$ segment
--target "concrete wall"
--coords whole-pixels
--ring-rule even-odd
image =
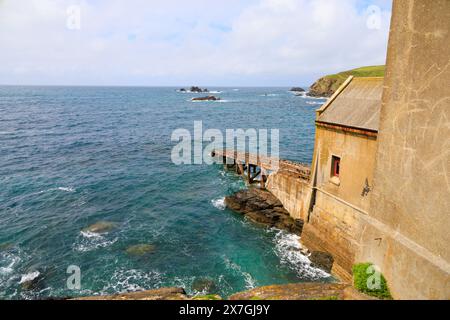
[[[366,214],[370,204],[371,193],[362,197],[362,192],[367,180],[372,185],[377,142],[374,134],[366,135],[341,129],[332,129],[316,125],[316,143],[313,161],[313,175],[316,175],[316,185],[314,201],[314,208],[309,217],[309,222],[305,224],[302,236],[302,243],[311,250],[328,252],[333,255],[334,259],[333,273],[345,281],[351,281],[351,270],[355,260],[355,255],[359,250],[359,240],[362,228],[361,216]],[[341,157],[339,185],[331,181],[331,159],[333,155]]]
[[[279,199],[292,218],[306,220],[308,211],[308,202],[311,190],[308,180],[302,179],[287,173],[281,172],[276,173],[272,173],[268,178],[266,185],[267,190],[269,191]]]
[[[373,194],[364,232],[361,239],[362,249],[356,258],[360,261],[371,261],[380,266],[387,279],[395,298],[431,298],[450,299],[450,147],[450,0],[417,0],[397,1],[393,5],[393,16],[389,44],[387,70],[381,115]]]

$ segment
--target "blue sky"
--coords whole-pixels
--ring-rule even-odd
[[[281,86],[308,85],[321,75],[365,65],[384,64],[385,60],[391,10],[391,0],[193,0],[189,1],[165,0],[0,0],[0,62],[0,84],[73,85],[105,85],[186,86],[191,84],[213,86]],[[73,6],[80,10],[79,28],[73,28],[73,14],[67,12]]]

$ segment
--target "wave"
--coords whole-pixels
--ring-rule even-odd
[[[39,271],[35,271],[27,274],[22,275],[21,280],[20,279],[19,284],[22,284],[27,282],[32,281],[39,277],[40,276],[40,272]]]
[[[308,257],[302,254],[301,250],[303,249],[300,243],[300,237],[294,234],[291,234],[285,231],[274,229],[269,230],[277,232],[274,238],[276,256],[277,255],[280,259],[281,263],[288,266],[291,270],[295,271],[299,277],[311,280],[317,280],[331,277],[331,275],[322,270],[312,266],[311,262]]]
[[[104,287],[101,291],[101,294],[121,293],[128,292],[133,292],[152,289],[152,288],[156,288],[163,287],[163,282],[164,274],[158,271],[154,271],[146,272],[141,270],[133,269],[119,269],[114,272],[110,280]]]
[[[106,234],[98,234],[90,232],[80,231],[80,235],[74,244],[73,247],[74,250],[80,252],[87,252],[102,248],[108,247],[118,241],[118,238],[108,239]]]
[[[185,101],[188,101],[186,102],[201,103],[227,103],[232,101],[229,100],[222,99],[220,100],[194,100],[190,99]]]
[[[327,100],[330,98],[328,97],[315,97],[306,95],[310,92],[306,92],[302,95],[299,95],[298,97],[306,99],[319,100]]]
[[[224,211],[226,207],[225,202],[225,197],[222,197],[222,198],[211,200],[212,205],[218,209]]]
[[[271,93],[269,94],[262,94],[259,96],[264,97],[273,97],[280,96],[280,94]]]
[[[16,265],[21,262],[21,258],[19,254],[15,254],[10,252],[3,252],[1,253],[0,254],[0,277],[9,275],[13,273]]]
[[[76,189],[72,187],[59,187],[55,188],[52,188],[40,191],[34,194],[40,194],[49,192],[60,191],[70,193],[76,192]]]
[[[223,93],[223,91],[216,90],[200,92],[187,90],[184,91],[180,90],[176,90],[176,92],[181,93],[198,94],[205,94],[209,93],[216,94]]]
[[[231,261],[228,257],[224,256],[223,259],[227,268],[227,269],[232,270],[237,273],[243,277],[246,285],[245,286],[247,290],[253,289],[257,287],[257,282],[251,275],[251,274],[242,270],[241,266]]]
[[[311,101],[307,101],[306,104],[313,105],[323,105],[324,103],[325,102]]]

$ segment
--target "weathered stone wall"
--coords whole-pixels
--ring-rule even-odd
[[[359,242],[361,231],[361,216],[366,214],[370,204],[370,192],[363,197],[362,193],[367,181],[372,184],[377,141],[375,135],[365,135],[347,131],[322,127],[319,124],[316,128],[316,143],[313,164],[313,174],[316,180],[313,199],[314,206],[308,221],[304,226],[301,241],[309,250],[329,252],[334,257],[333,274],[346,281],[351,281],[351,270],[355,260],[355,255],[359,250]],[[337,184],[331,178],[331,159],[333,155],[341,157],[340,177]]]
[[[332,273],[344,281],[351,282],[352,277],[351,272],[355,259],[355,254],[359,249],[358,239],[361,232],[361,213],[328,194],[318,191],[316,195],[316,203],[310,217],[309,223],[304,225],[301,241],[309,250],[316,251],[321,251],[330,253],[334,259]]]
[[[394,298],[433,298],[450,299],[450,234],[448,230],[450,223],[450,0],[419,0],[399,1],[393,2],[393,16],[389,43],[388,58],[380,126],[376,167],[374,177],[374,188],[367,223],[361,240],[362,249],[357,258],[360,261],[371,261],[380,266],[387,279]]]
[[[279,172],[277,173],[272,173],[268,178],[266,185],[267,190],[269,191],[280,200],[284,207],[289,213],[292,218],[306,220],[308,211],[308,201],[311,191],[309,180],[301,179],[285,172]]]

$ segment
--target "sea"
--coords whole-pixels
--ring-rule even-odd
[[[334,281],[330,275],[313,267],[307,257],[300,253],[299,237],[280,230],[262,227],[225,208],[224,197],[246,187],[244,181],[234,173],[217,164],[174,164],[170,156],[176,143],[171,137],[176,129],[194,131],[194,121],[202,121],[203,129],[279,129],[280,154],[282,158],[305,163],[311,162],[314,145],[314,127],[315,111],[326,100],[295,95],[286,88],[209,88],[221,101],[192,102],[193,97],[205,95],[179,92],[176,88],[142,87],[62,87],[0,86],[0,299],[40,299],[73,297],[136,291],[165,287],[183,287],[189,295],[216,293],[225,297],[237,292],[266,285],[316,281]],[[86,232],[86,227],[99,222],[111,223],[112,227],[102,234]],[[129,249],[137,245],[146,245],[153,250],[144,254],[131,254]],[[208,289],[201,289],[206,282]]]

